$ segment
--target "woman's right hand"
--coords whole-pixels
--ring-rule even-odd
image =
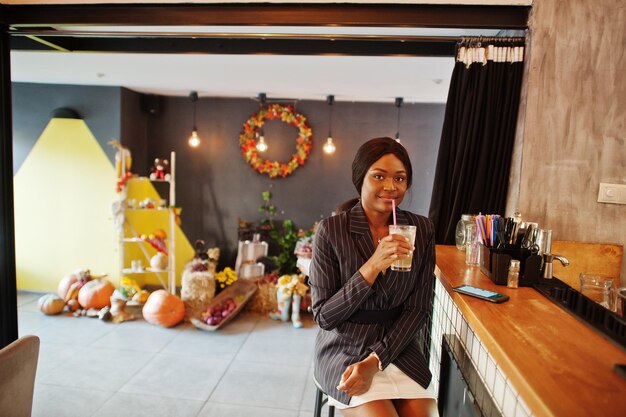
[[[342,375],[340,383],[336,388],[351,396],[360,395],[368,391],[371,385],[374,375],[379,371],[378,358],[372,355],[361,361],[348,366]]]
[[[366,281],[370,286],[373,285],[379,273],[389,268],[395,260],[409,257],[414,248],[413,244],[407,237],[397,234],[392,234],[381,239],[373,255],[368,260],[359,270]]]

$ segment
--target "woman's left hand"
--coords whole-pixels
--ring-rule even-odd
[[[342,375],[340,384],[336,388],[351,396],[360,395],[368,391],[374,376],[379,370],[378,365],[378,359],[373,354],[361,361],[348,366]]]

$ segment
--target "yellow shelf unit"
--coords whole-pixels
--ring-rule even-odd
[[[125,275],[155,274],[163,288],[176,295],[176,283],[175,279],[176,259],[175,235],[176,231],[176,214],[174,209],[176,205],[176,184],[175,169],[176,165],[175,152],[171,151],[170,156],[170,180],[152,180],[147,177],[131,177],[120,195],[122,211],[124,216],[123,225],[120,229],[119,238],[119,266],[120,278]],[[157,269],[143,266],[134,269],[127,265],[126,254],[126,245],[138,245],[146,265],[150,265],[151,254],[146,247],[150,246],[148,242],[141,238],[133,222],[137,220],[137,215],[144,216],[162,216],[167,213],[167,225],[168,233],[166,242],[168,257],[168,269]],[[127,192],[131,182],[164,183],[169,184],[169,196],[168,207],[146,208],[138,208],[130,205]]]

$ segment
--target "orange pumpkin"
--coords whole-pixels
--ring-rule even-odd
[[[78,296],[78,301],[81,306],[86,309],[93,308],[100,309],[106,306],[110,306],[110,298],[116,288],[106,279],[93,279],[85,284],[79,291]]]
[[[150,294],[142,310],[143,316],[146,321],[152,324],[159,325],[165,327],[170,327],[174,326],[183,320],[185,312],[185,306],[182,300],[176,296],[171,294],[165,290],[161,289]]]
[[[67,295],[68,291],[72,284],[79,281],[79,277],[75,274],[71,274],[62,278],[58,285],[57,292],[57,293],[61,299],[65,300]]]

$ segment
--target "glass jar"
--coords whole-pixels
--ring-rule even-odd
[[[479,248],[480,246],[478,242],[477,235],[477,228],[476,224],[468,224],[465,229],[466,253],[466,265],[470,265],[472,266],[479,265]]]
[[[457,249],[461,250],[465,250],[466,240],[465,231],[466,233],[466,226],[469,224],[474,224],[475,220],[475,216],[470,214],[462,214],[461,218],[456,225],[455,240],[456,245]]]
[[[519,280],[520,262],[519,260],[512,259],[509,266],[507,278],[507,288],[518,288],[519,284]]]

